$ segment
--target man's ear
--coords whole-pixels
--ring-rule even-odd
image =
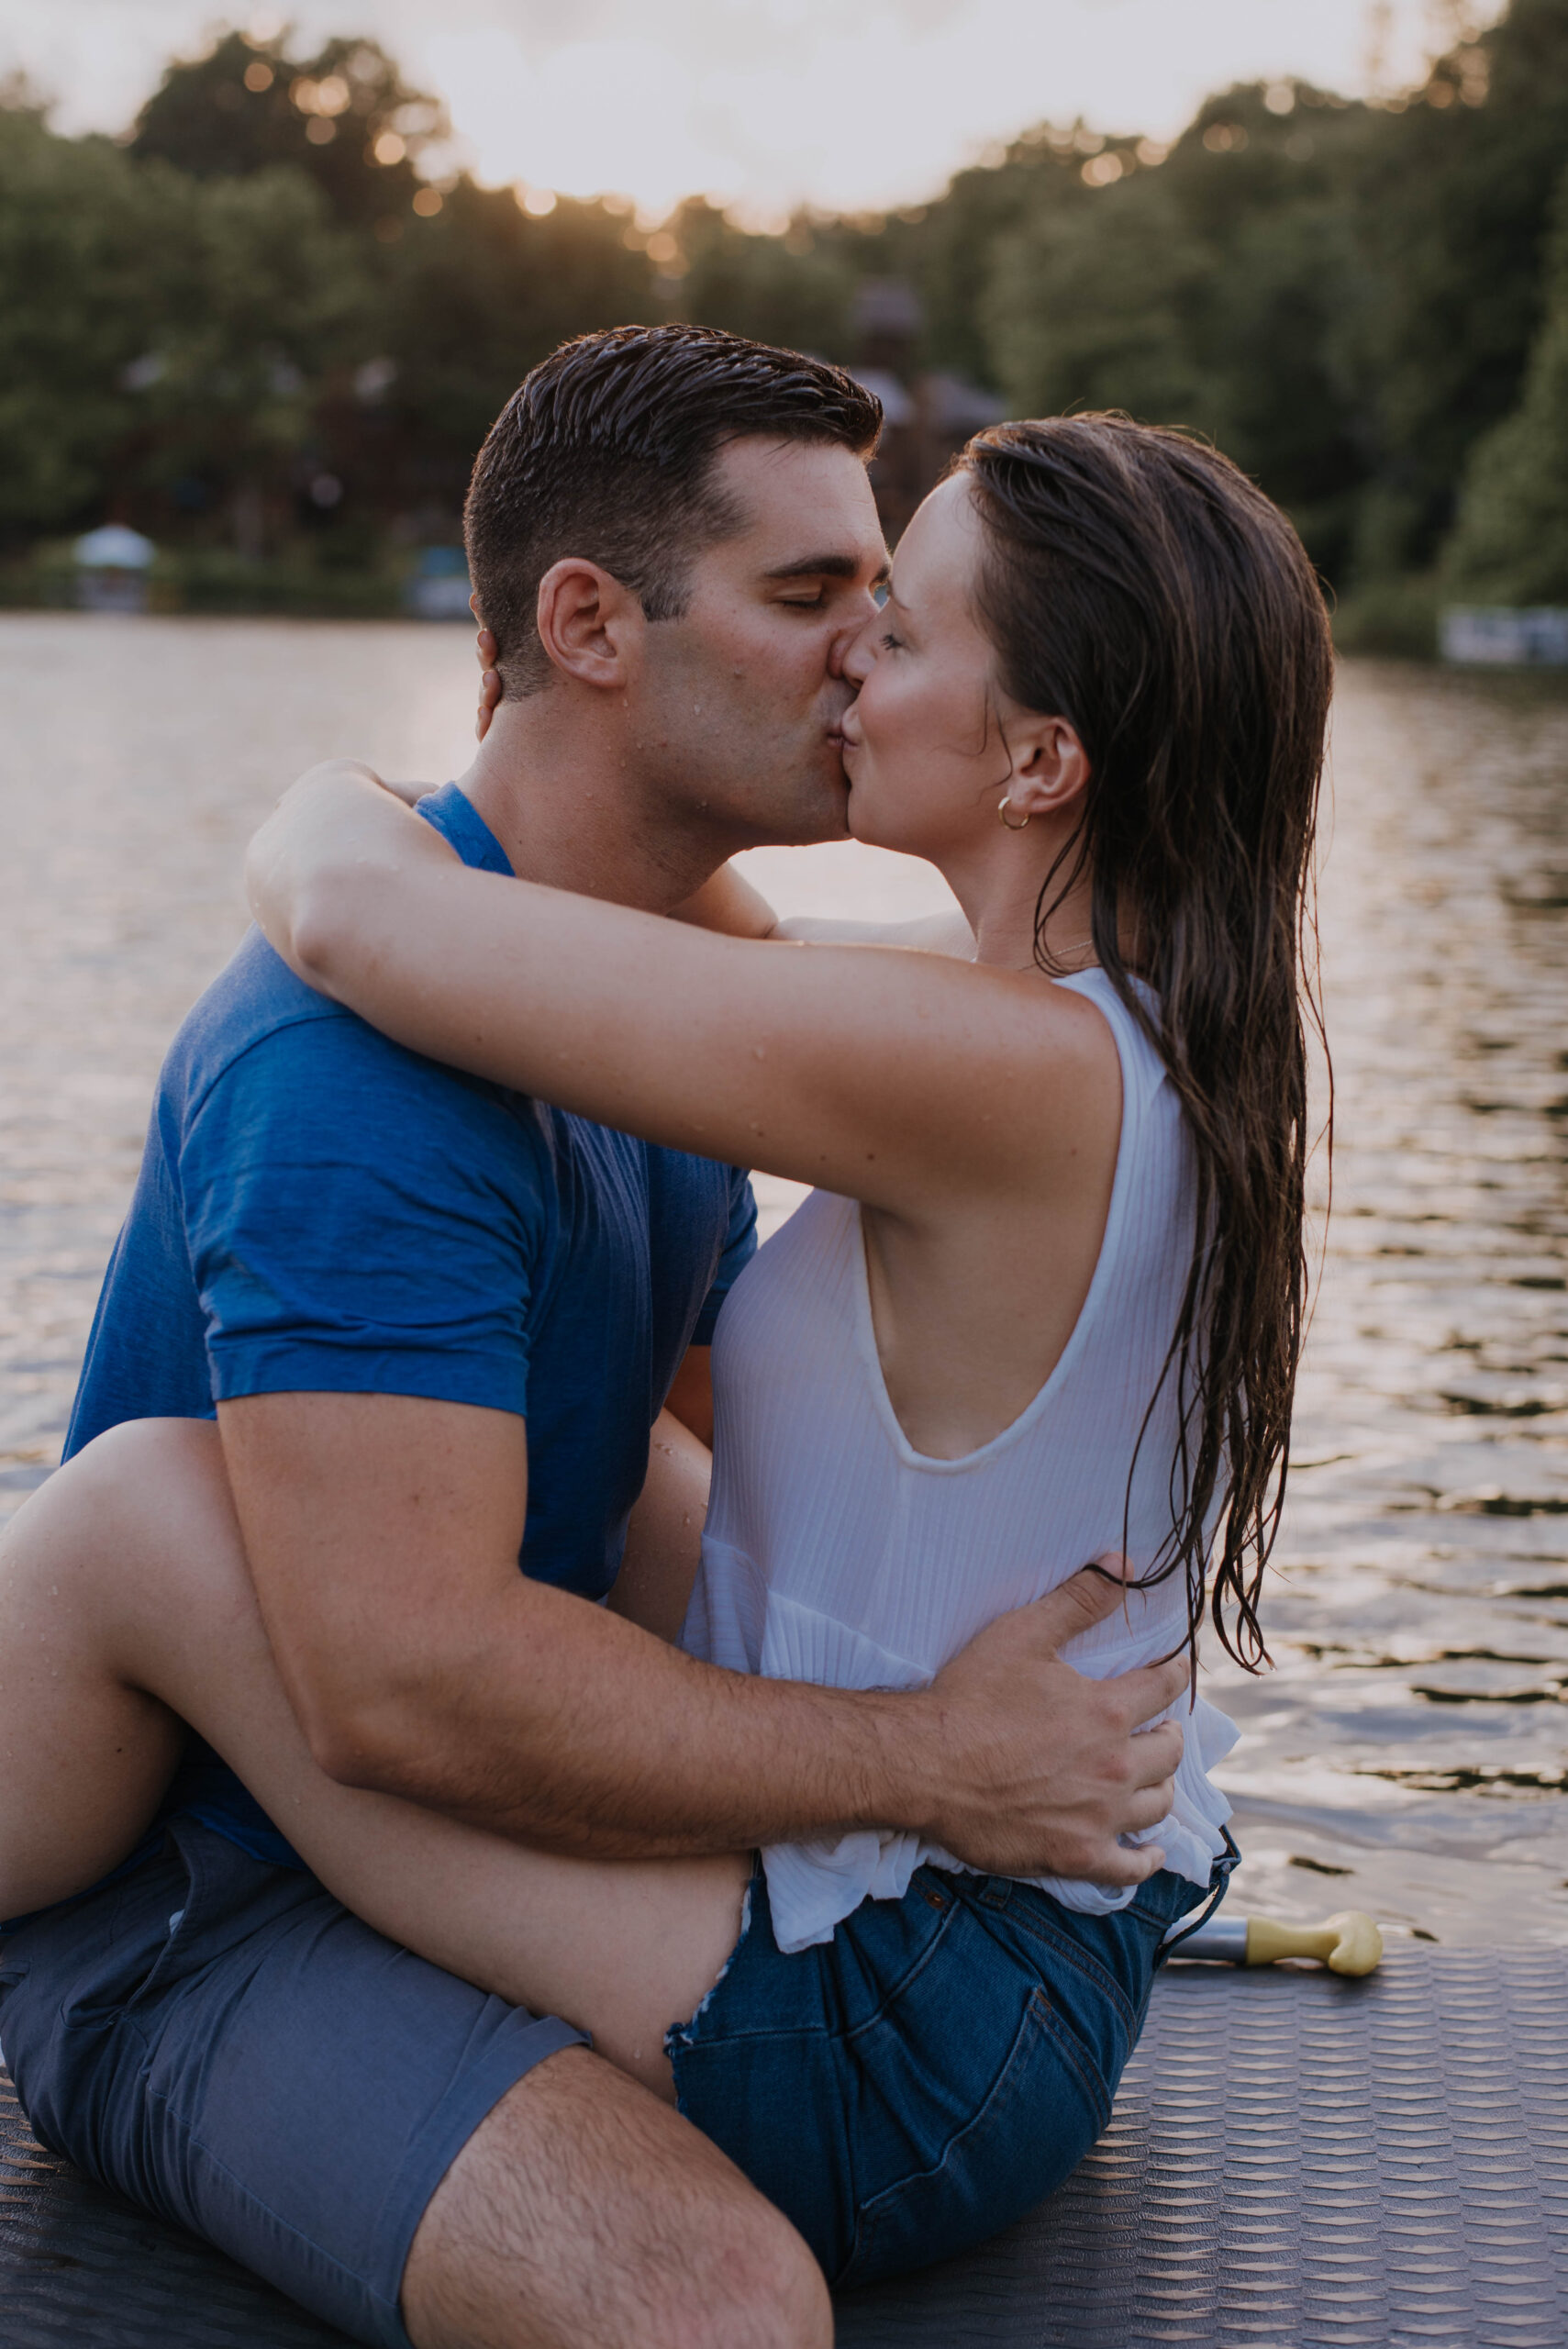
[[[1007,728],[1008,745],[1014,763],[1006,791],[1012,808],[1020,815],[1044,815],[1064,812],[1080,800],[1092,774],[1092,764],[1076,729],[1063,718],[1038,718],[1031,715]]]
[[[606,571],[584,559],[568,557],[553,564],[539,582],[535,618],[541,645],[553,668],[579,682],[600,688],[625,687],[639,659],[647,622],[639,598]]]

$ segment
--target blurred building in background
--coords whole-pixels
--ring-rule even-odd
[[[884,431],[870,473],[884,529],[894,544],[925,495],[946,473],[954,456],[975,431],[1004,417],[1006,406],[995,394],[955,373],[921,366],[927,327],[918,294],[907,279],[868,277],[856,287],[851,305],[851,323],[858,351],[851,372],[882,400]]]

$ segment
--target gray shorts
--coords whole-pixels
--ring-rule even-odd
[[[194,1820],[172,1819],[161,1851],[116,1882],[26,1922],[0,1943],[0,2042],[30,2126],[48,2147],[149,2211],[196,2232],[341,2331],[383,2349],[410,2349],[398,2306],[403,2270],[419,2221],[455,2157],[510,2087],[537,2063],[584,2038],[572,2025],[508,2006],[400,1949],[357,1920],[309,1875],[261,1863]]]

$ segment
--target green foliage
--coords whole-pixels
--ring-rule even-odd
[[[199,178],[241,177],[290,164],[314,178],[337,218],[362,226],[402,217],[419,184],[414,167],[423,150],[450,128],[441,101],[409,86],[378,43],[363,39],[334,39],[308,61],[290,61],[283,41],[258,41],[230,31],[199,58],[173,62],[139,116],[129,148],[139,158],[155,158]]]
[[[1333,606],[1332,621],[1335,646],[1340,651],[1421,660],[1434,659],[1438,649],[1439,617],[1443,598],[1439,581],[1429,574],[1373,579],[1351,590]]]
[[[784,237],[748,233],[730,223],[720,210],[700,198],[684,204],[670,225],[686,268],[674,297],[682,313],[714,326],[842,361],[853,355],[850,314],[852,295],[859,273],[837,223],[817,225],[801,216]]]
[[[313,181],[292,165],[274,165],[247,178],[190,184],[170,173],[158,174],[179,207],[179,236],[163,257],[160,331],[130,380],[146,384],[137,397],[140,426],[123,480],[164,487],[181,476],[249,479],[270,474],[277,462],[305,451],[316,437],[316,410],[334,368],[348,361],[371,324],[370,291],[361,267],[358,240],[332,223],[326,201]]]
[[[897,256],[921,295],[929,323],[929,355],[932,362],[999,388],[999,360],[995,345],[991,273],[1005,239],[1029,214],[1088,195],[1078,175],[1084,156],[1073,147],[1074,132],[1058,133],[1044,126],[1015,142],[998,162],[958,173],[940,199],[925,209],[924,217],[895,239],[905,250]]]
[[[14,548],[120,514],[211,573],[178,592],[225,599],[261,553],[307,584],[354,573],[371,599],[388,592],[382,551],[396,531],[450,532],[474,450],[523,373],[563,337],[610,323],[686,316],[846,360],[884,365],[856,318],[864,279],[906,279],[925,317],[906,362],[970,375],[1020,412],[1106,406],[1208,433],[1291,509],[1320,566],[1347,592],[1340,629],[1415,646],[1429,635],[1438,556],[1465,489],[1443,577],[1485,596],[1568,596],[1568,208],[1546,267],[1551,196],[1568,159],[1568,0],[1514,0],[1497,26],[1439,61],[1422,89],[1377,107],[1297,84],[1240,87],[1210,98],[1169,153],[1145,140],[1042,125],[919,207],[881,220],[800,215],[781,236],[751,233],[695,198],[651,237],[613,205],[561,200],[542,217],[457,173],[433,182],[444,111],[372,40],[339,38],[307,59],[231,32],[169,69],[126,142],[58,138],[23,91],[0,89],[0,544]]]
[[[541,219],[525,214],[508,190],[486,191],[464,178],[452,189],[434,218],[410,217],[406,235],[390,252],[373,349],[392,360],[398,371],[386,411],[427,493],[438,492],[455,508],[487,428],[528,369],[563,339],[605,325],[652,320],[661,315],[647,258],[625,243],[626,220],[603,206],[562,200]]]
[[[562,338],[600,325],[662,315],[647,254],[628,239],[626,218],[603,205],[561,202],[542,219],[462,175],[432,189],[411,166],[445,118],[371,42],[334,40],[307,63],[229,34],[204,58],[171,67],[127,144],[55,137],[36,108],[0,98],[0,545],[123,514],[159,540],[224,542],[250,560],[299,539],[323,556],[376,538],[399,511],[425,512],[429,527],[450,533],[477,445],[522,374]],[[318,479],[342,487],[340,511],[312,509],[308,488]],[[375,145],[390,134],[405,154],[380,162]],[[311,123],[331,127],[331,139],[306,138]]]
[[[1515,606],[1568,603],[1568,172],[1559,189],[1554,233],[1548,251],[1546,309],[1529,360],[1522,398],[1517,410],[1479,442],[1468,465],[1458,523],[1446,552],[1445,572],[1451,588],[1459,597]]]
[[[0,110],[0,529],[35,532],[63,525],[88,505],[115,462],[129,420],[118,375],[145,347],[152,290],[170,228],[171,192],[105,140],[58,140],[30,111]]]
[[[1289,506],[1318,562],[1330,570],[1342,564],[1369,460],[1356,431],[1356,391],[1343,340],[1356,298],[1352,211],[1344,188],[1367,130],[1366,109],[1338,106],[1306,88],[1290,92],[1288,113],[1270,111],[1262,90],[1243,87],[1209,102],[1167,159],[1151,169],[1129,141],[1106,149],[1121,175],[1096,190],[1073,178],[1040,179],[1014,228],[998,241],[982,314],[1001,388],[1015,411],[1115,406],[1149,420],[1185,425],[1209,436]]]
[[[1418,98],[1402,114],[1384,117],[1380,136],[1368,143],[1357,182],[1356,232],[1372,298],[1362,306],[1357,354],[1376,493],[1365,502],[1357,552],[1362,570],[1375,573],[1427,564],[1451,521],[1465,457],[1478,438],[1513,408],[1540,315],[1542,244],[1553,189],[1568,152],[1568,0],[1515,0],[1500,24],[1440,62]]]

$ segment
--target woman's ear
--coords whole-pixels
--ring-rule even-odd
[[[1092,774],[1091,763],[1076,729],[1065,718],[1030,717],[1006,729],[1014,764],[1006,788],[1011,806],[1019,815],[1044,816],[1067,811],[1080,799]]]
[[[540,642],[553,668],[574,680],[602,689],[625,687],[639,651],[646,621],[639,600],[606,572],[584,559],[567,557],[550,567],[540,581],[536,606],[536,622]]]

